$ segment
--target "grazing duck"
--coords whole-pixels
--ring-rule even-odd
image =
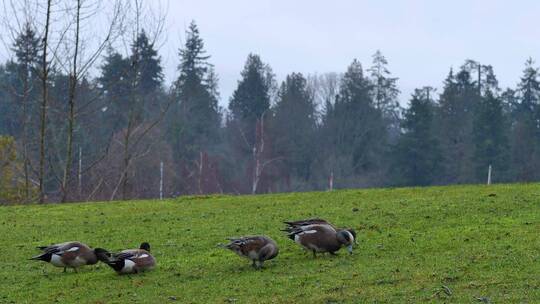
[[[300,226],[291,229],[288,232],[288,236],[294,241],[308,250],[312,250],[314,258],[317,252],[322,253],[327,252],[334,255],[341,247],[345,246],[350,254],[352,254],[355,239],[352,233],[345,229],[336,229],[327,224],[314,224],[310,225]]]
[[[96,264],[98,260],[96,254],[96,250],[99,252],[100,248],[92,249],[87,245],[77,241],[68,242],[46,246],[40,246],[36,248],[43,250],[42,254],[30,258],[30,260],[39,260],[47,262],[57,267],[63,267],[65,273],[67,268],[73,268],[75,272],[77,272],[77,268],[86,265],[91,265]]]
[[[229,238],[230,243],[225,245],[219,244],[220,247],[228,249],[234,252],[240,256],[251,260],[254,268],[258,269],[262,268],[264,261],[273,259],[278,255],[279,251],[278,247],[275,241],[268,237],[264,236],[246,236],[248,237],[233,238]]]
[[[118,253],[110,253],[102,248],[96,252],[98,259],[112,268],[119,274],[134,274],[153,269],[156,264],[155,258],[150,253],[150,246],[148,242],[143,242],[138,249],[130,249],[124,250]]]
[[[308,219],[293,221],[284,221],[284,222],[287,226],[283,231],[287,232],[289,233],[298,228],[303,226],[316,225],[314,224],[323,225],[328,225],[330,226],[336,230],[346,230],[351,233],[354,239],[355,244],[357,244],[356,237],[356,233],[354,229],[348,228],[344,228],[342,229],[338,228],[329,222],[323,219],[319,218],[310,218],[312,219]]]

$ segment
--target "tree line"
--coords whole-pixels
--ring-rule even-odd
[[[468,59],[457,69],[450,69],[440,91],[428,86],[416,89],[403,109],[399,102],[398,79],[391,74],[386,58],[378,50],[366,69],[356,58],[340,73],[304,75],[293,71],[279,83],[269,64],[256,54],[249,54],[227,107],[220,107],[219,80],[197,25],[193,21],[187,29],[185,42],[178,52],[177,77],[169,87],[164,82],[163,67],[156,42],[144,27],[137,27],[124,53],[104,39],[103,48],[96,55],[96,73],[88,73],[80,68],[76,40],[70,40],[70,48],[75,56],[66,68],[53,64],[55,58],[47,56],[47,40],[32,23],[25,23],[11,44],[12,58],[0,66],[0,202],[111,200],[145,198],[168,197],[190,194],[228,193],[236,194],[320,190],[360,187],[420,186],[486,182],[488,166],[493,166],[493,182],[527,182],[540,180],[540,85],[538,70],[532,59],[526,61],[522,76],[515,88],[500,89],[492,66]]]

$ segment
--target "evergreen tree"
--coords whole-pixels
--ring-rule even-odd
[[[132,66],[130,76],[136,79],[132,79],[138,92],[141,94],[153,94],[158,89],[159,89],[163,80],[163,74],[161,64],[161,59],[158,55],[153,43],[150,42],[144,30],[143,29],[131,46],[132,52],[130,58],[131,64]]]
[[[381,110],[376,108],[372,99],[372,87],[370,81],[364,75],[361,64],[355,59],[349,67],[341,80],[339,95],[331,109],[327,109],[324,128],[325,137],[330,151],[329,159],[335,159],[339,172],[351,168],[353,173],[368,176],[369,184],[376,185],[382,178],[381,174],[387,147],[387,128]]]
[[[394,153],[394,164],[392,167],[392,178],[398,185],[420,185],[424,186],[434,184],[438,177],[440,167],[441,155],[438,141],[435,135],[433,126],[435,111],[435,106],[429,95],[430,87],[426,87],[422,89],[416,89],[410,100],[409,108],[405,112],[402,127],[403,133],[400,137]]]
[[[174,93],[177,101],[169,115],[169,136],[174,148],[174,152],[177,159],[191,160],[201,152],[212,148],[211,145],[216,143],[219,134],[220,116],[218,109],[217,78],[212,67],[208,62],[209,56],[205,54],[204,44],[196,25],[193,21],[186,32],[187,39],[185,45],[179,52],[180,57],[179,76],[174,85]]]
[[[400,92],[397,86],[397,82],[398,78],[393,77],[387,67],[388,63],[386,59],[379,50],[373,56],[373,61],[372,66],[369,70],[373,86],[372,91],[375,107],[381,111],[385,120],[389,127],[391,138],[397,138],[399,130],[400,108],[398,100],[398,96]]]
[[[540,179],[540,144],[538,118],[540,92],[539,70],[535,67],[533,59],[528,59],[517,90],[519,103],[515,105],[512,115],[513,119],[512,136],[512,160],[515,178],[520,181],[532,181]]]
[[[274,84],[274,78],[270,66],[262,62],[259,56],[254,54],[249,54],[236,89],[233,93],[229,105],[229,114],[227,118],[226,136],[228,143],[227,147],[229,156],[228,160],[229,166],[234,168],[230,178],[238,183],[234,188],[247,192],[253,192],[254,188],[259,192],[265,192],[271,187],[267,176],[264,172],[268,172],[268,165],[260,171],[255,166],[272,158],[272,138],[268,126],[269,118],[273,115],[270,111],[271,96]],[[257,175],[257,171],[262,174]],[[253,186],[257,182],[257,187]]]
[[[31,132],[36,130],[28,126],[37,120],[37,112],[38,107],[35,101],[39,93],[37,81],[39,81],[37,71],[39,64],[40,40],[32,27],[29,23],[25,23],[21,31],[15,39],[11,49],[15,56],[15,60],[9,60],[6,64],[3,71],[4,75],[3,88],[5,95],[5,102],[2,110],[0,114],[0,128],[4,129],[7,134],[11,134],[18,138],[23,137],[23,132],[25,137],[29,137]]]
[[[104,63],[101,67],[101,74],[98,79],[98,83],[103,93],[103,98],[100,112],[103,117],[103,121],[107,122],[105,129],[109,131],[103,131],[103,136],[107,138],[106,134],[112,132],[114,133],[125,127],[127,124],[129,110],[132,102],[130,99],[131,91],[131,84],[129,78],[130,69],[131,69],[130,61],[117,52],[112,49],[109,49],[104,59]]]
[[[249,54],[243,70],[241,73],[241,79],[238,83],[237,89],[234,92],[229,104],[229,109],[234,120],[247,123],[250,126],[254,126],[257,119],[260,119],[264,112],[269,109],[271,100],[271,91],[274,78],[271,69],[267,64],[263,63],[258,55],[253,54]]]
[[[275,115],[273,121],[273,131],[272,133],[275,138],[275,143],[274,148],[277,155],[281,155],[285,159],[284,164],[288,171],[292,172],[293,177],[300,179],[303,182],[309,180],[311,173],[311,164],[314,157],[313,151],[314,147],[316,124],[315,106],[312,94],[308,90],[307,81],[301,73],[292,73],[285,78],[278,92],[278,98],[274,109]]]
[[[21,69],[21,76],[28,77],[36,74],[36,69],[39,64],[39,54],[41,47],[39,38],[34,30],[30,24],[27,22],[24,26],[22,31],[19,35],[15,40],[12,49],[15,55],[17,63],[18,63]]]
[[[483,96],[475,111],[473,127],[473,137],[475,148],[474,155],[474,159],[477,181],[482,182],[486,180],[486,173],[490,164],[495,170],[498,182],[499,181],[505,181],[508,169],[509,155],[509,149],[507,135],[508,126],[503,107],[502,100],[491,92],[491,90],[487,90],[485,96]]]
[[[474,181],[474,167],[472,163],[474,151],[474,147],[472,139],[473,117],[476,105],[479,100],[477,87],[471,78],[470,74],[467,70],[463,69],[455,76],[451,70],[445,82],[443,92],[439,98],[438,119],[439,137],[441,141],[441,150],[443,150],[445,183],[465,183]]]

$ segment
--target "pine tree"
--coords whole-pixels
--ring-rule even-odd
[[[244,122],[250,126],[254,126],[256,120],[261,118],[264,112],[269,109],[270,105],[271,91],[274,79],[271,69],[267,64],[263,63],[258,55],[253,54],[249,54],[243,70],[241,73],[241,79],[238,83],[237,89],[234,92],[229,104],[229,109],[232,115],[233,120]]]
[[[311,173],[311,166],[314,156],[313,150],[315,146],[313,142],[316,128],[316,119],[315,106],[312,94],[308,90],[307,81],[301,73],[291,73],[282,83],[278,92],[278,98],[274,110],[275,114],[272,125],[273,129],[272,133],[275,138],[275,142],[274,149],[276,154],[284,157],[285,168],[292,174],[295,179],[305,182],[309,180]]]
[[[131,64],[132,66],[130,76],[136,79],[132,79],[139,94],[152,94],[160,87],[163,80],[163,74],[161,64],[161,60],[153,43],[150,42],[144,30],[142,30],[137,37],[131,46],[132,52],[130,58]]]
[[[387,128],[381,111],[375,107],[372,97],[372,87],[370,81],[364,75],[360,62],[354,60],[341,80],[339,95],[336,99],[335,104],[327,112],[324,118],[324,131],[329,151],[328,159],[334,159],[336,163],[330,166],[336,167],[336,177],[343,178],[351,174],[359,174],[367,178],[369,184],[374,185],[380,182],[382,169],[387,147]],[[359,184],[350,184],[354,186]]]
[[[205,54],[204,44],[196,24],[192,21],[186,34],[187,38],[185,45],[179,52],[180,57],[179,76],[175,83],[173,92],[177,101],[169,115],[169,128],[168,133],[174,148],[174,152],[177,159],[191,160],[199,155],[200,151],[207,151],[212,148],[211,145],[216,143],[219,134],[220,120],[220,115],[218,111],[217,77],[214,72],[212,66],[208,62],[209,56]]]
[[[488,89],[482,98],[475,111],[473,127],[473,139],[475,147],[474,156],[474,162],[476,170],[477,181],[481,182],[485,181],[489,165],[493,165],[495,175],[497,181],[505,181],[507,177],[509,158],[509,149],[507,135],[508,126],[503,107],[502,100]]]
[[[472,182],[475,178],[474,167],[472,163],[474,151],[472,136],[473,117],[476,105],[479,100],[477,87],[472,80],[469,72],[465,69],[461,69],[458,74],[454,76],[452,69],[444,83],[443,92],[439,98],[438,117],[437,119],[439,123],[438,127],[444,161],[444,183],[461,183]]]
[[[236,89],[233,93],[229,105],[229,114],[227,118],[226,135],[228,143],[229,155],[228,162],[235,168],[230,179],[236,180],[239,188],[246,192],[266,192],[271,186],[266,174],[268,167],[266,162],[273,158],[272,151],[272,137],[269,132],[268,121],[272,114],[270,110],[271,97],[274,84],[274,78],[270,66],[262,62],[259,56],[254,54],[249,54]]]
[[[540,179],[540,143],[538,119],[540,92],[539,70],[535,67],[533,59],[528,59],[517,90],[519,103],[515,105],[512,115],[513,119],[512,133],[512,161],[515,178],[520,181],[533,181]]]
[[[103,98],[101,106],[101,115],[103,115],[103,119],[107,124],[102,135],[106,137],[109,132],[116,132],[124,128],[127,124],[129,110],[132,102],[129,98],[131,94],[131,84],[129,79],[129,75],[131,67],[129,59],[125,58],[120,54],[112,49],[109,49],[104,59],[104,63],[101,67],[101,74],[98,79],[98,83],[103,93]]]
[[[398,100],[398,96],[400,92],[397,86],[397,82],[398,78],[393,77],[388,69],[388,63],[386,59],[379,50],[373,55],[373,61],[372,65],[368,70],[370,74],[373,85],[372,91],[375,107],[381,111],[385,120],[389,127],[389,131],[392,138],[397,138],[399,130],[400,108]]]
[[[40,40],[32,27],[29,23],[25,23],[21,31],[14,40],[11,50],[15,56],[14,60],[10,60],[5,64],[4,75],[3,89],[6,94],[4,108],[0,116],[0,125],[4,125],[6,132],[18,138],[29,137],[31,132],[35,132],[35,128],[28,126],[37,120],[37,104],[35,101],[40,91],[34,88],[40,87],[38,83],[39,54],[41,49]]]
[[[36,70],[39,65],[39,54],[41,47],[40,40],[35,31],[29,23],[25,23],[22,31],[15,40],[12,49],[15,55],[16,61],[20,69],[20,76],[21,81],[33,77],[37,77]]]
[[[398,185],[420,185],[424,186],[434,184],[437,180],[441,163],[441,154],[439,144],[433,128],[434,124],[435,106],[429,95],[430,87],[426,87],[422,89],[416,89],[411,98],[409,107],[405,112],[402,127],[403,133],[400,137],[394,151],[394,165],[392,166],[391,177]]]

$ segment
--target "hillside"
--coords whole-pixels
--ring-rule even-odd
[[[148,201],[0,207],[0,246],[2,254],[0,276],[0,303],[176,303],[404,303],[411,302],[480,303],[476,298],[485,297],[492,303],[540,302],[540,184],[524,185],[470,186],[335,191],[331,193],[307,193],[252,196],[222,196],[190,197],[161,201]],[[37,253],[35,246],[68,240],[80,240],[89,244],[113,250],[136,247],[143,241],[150,242],[158,262],[157,270],[142,275],[118,276],[103,264],[87,267],[76,273],[26,259]],[[360,241],[352,256],[341,250],[338,256],[321,256],[314,259],[280,232],[281,220],[313,217],[321,216],[340,226],[350,226],[356,229]],[[280,247],[280,255],[259,271],[253,270],[249,262],[215,246],[226,237],[245,234],[265,234],[275,239]]]

